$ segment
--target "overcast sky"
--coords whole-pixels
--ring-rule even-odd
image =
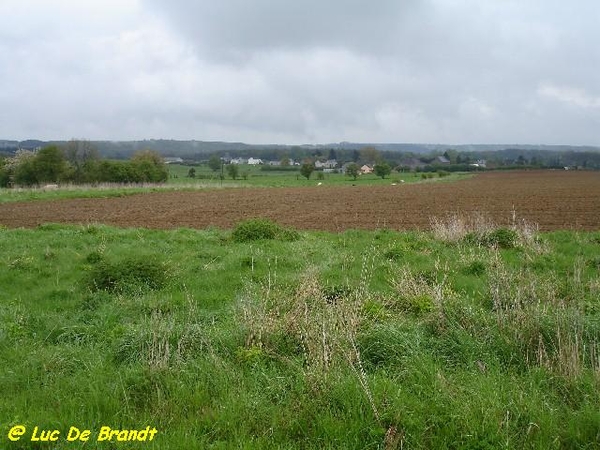
[[[341,142],[498,143],[600,145],[600,1],[590,0],[235,0],[0,0],[0,139],[66,139],[77,138],[118,140],[164,138],[291,144]]]

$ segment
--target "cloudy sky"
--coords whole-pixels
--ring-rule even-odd
[[[298,144],[340,142],[500,143],[600,145],[600,2],[593,0],[351,0],[0,0],[0,139],[110,139],[117,140],[163,138]]]

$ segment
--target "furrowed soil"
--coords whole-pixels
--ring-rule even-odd
[[[488,172],[457,182],[429,182],[383,186],[350,186],[338,187],[316,186],[296,188],[237,188],[217,190],[151,193],[115,198],[77,199],[8,203],[0,205],[0,224],[9,227],[35,227],[43,223],[107,224],[125,227],[139,227],[169,229],[182,227],[197,228],[215,227],[229,228],[241,220],[256,217],[266,217],[296,229],[338,231],[349,229],[424,229],[429,227],[431,218],[457,214],[480,213],[500,224],[510,224],[514,212],[518,218],[536,223],[542,231],[562,229],[591,230],[600,229],[600,172],[548,171],[524,171],[520,172]]]

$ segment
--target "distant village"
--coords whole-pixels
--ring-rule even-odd
[[[249,157],[237,157],[221,156],[220,161],[224,164],[247,165],[254,166],[285,167],[298,167],[307,162],[311,163],[317,171],[321,171],[325,173],[347,173],[348,166],[357,162],[351,161],[341,162],[336,159],[326,159],[322,158],[298,160],[287,158],[283,158],[280,160],[269,160],[251,156]],[[440,155],[429,161],[424,161],[416,157],[408,157],[401,159],[394,165],[394,169],[400,171],[427,171],[432,168],[440,169],[449,168],[453,165],[450,159],[446,156]],[[486,159],[478,159],[473,162],[466,164],[471,170],[488,168]],[[374,163],[359,164],[359,174],[370,174],[374,172]],[[164,161],[168,164],[186,164],[185,159],[178,157],[166,157]],[[465,170],[464,164],[462,169]]]

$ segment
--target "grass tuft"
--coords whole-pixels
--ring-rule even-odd
[[[89,262],[97,262],[90,271],[87,284],[93,290],[103,290],[114,293],[119,293],[135,291],[158,290],[165,287],[169,279],[169,269],[166,263],[155,256],[138,255],[117,261],[106,261],[96,252],[87,255],[89,256],[85,259]]]
[[[238,223],[233,230],[232,235],[233,242],[249,242],[261,240],[271,240],[276,239],[284,241],[293,241],[298,240],[300,236],[297,231],[283,227],[269,219],[257,218],[255,219],[251,219]]]

